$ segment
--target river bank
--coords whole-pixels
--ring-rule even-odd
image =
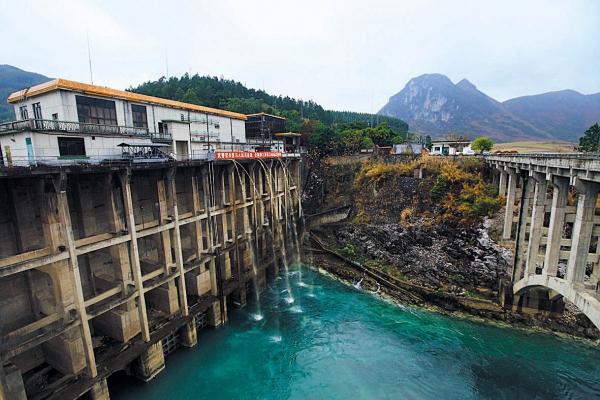
[[[508,274],[513,254],[493,241],[485,228],[468,232],[460,232],[441,227],[447,235],[440,235],[440,231],[430,227],[407,229],[399,225],[373,226],[360,226],[341,224],[313,230],[312,250],[304,253],[304,262],[318,267],[349,285],[355,285],[364,277],[361,283],[362,288],[400,304],[426,308],[443,314],[468,316],[518,328],[539,330],[556,334],[594,341],[600,340],[600,331],[574,305],[567,303],[564,315],[554,318],[505,310],[500,305],[497,291],[499,279]],[[361,253],[360,257],[347,258],[348,248]],[[489,222],[488,228],[494,224]]]

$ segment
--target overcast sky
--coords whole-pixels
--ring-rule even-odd
[[[320,0],[280,1],[211,1],[55,0],[49,1],[5,0],[0,15],[0,64],[9,64],[25,70],[82,82],[90,82],[86,28],[89,35],[94,84],[123,89],[168,75],[180,76],[186,73],[224,77],[244,83],[247,87],[317,102],[327,109],[368,112],[379,109],[412,78],[427,73],[444,73],[455,83],[466,77],[483,92],[500,101],[521,96],[571,88],[585,94],[600,92],[600,0],[531,1],[525,0],[480,1],[434,1]]]

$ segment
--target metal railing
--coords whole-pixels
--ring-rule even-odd
[[[171,135],[167,133],[162,133],[150,132],[148,128],[140,127],[98,124],[67,121],[36,119],[28,119],[30,120],[17,121],[0,124],[0,134],[5,133],[15,133],[29,130],[34,131],[51,131],[72,133],[95,134],[103,134],[129,136],[149,138],[160,141],[171,141]]]
[[[117,165],[121,166],[126,165],[144,164],[153,165],[169,163],[186,162],[202,162],[215,160],[215,152],[199,152],[192,154],[165,154],[164,156],[144,154],[135,154],[125,153],[89,156],[9,156],[5,155],[0,160],[0,170],[4,169],[19,168],[56,167],[66,167],[89,166],[94,165],[98,166]],[[300,153],[283,153],[281,158],[301,158]]]

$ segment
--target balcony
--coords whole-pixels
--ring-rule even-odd
[[[30,119],[28,120],[18,121],[0,124],[0,134],[13,133],[25,131],[58,132],[105,135],[117,135],[121,136],[150,138],[154,141],[171,141],[171,135],[167,133],[158,133],[150,132],[148,128],[112,125],[103,125],[99,124],[52,120],[36,119]]]

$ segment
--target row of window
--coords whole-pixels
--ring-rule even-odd
[[[90,123],[104,125],[118,125],[117,120],[115,102],[110,100],[92,98],[81,96],[76,96],[77,109],[79,122],[86,123]],[[141,105],[131,105],[133,127],[148,128],[146,107]],[[43,119],[42,114],[42,110],[39,102],[32,105],[34,115],[34,119]],[[27,105],[24,105],[19,108],[21,120],[25,120],[29,119],[29,115]],[[58,120],[58,114],[52,114],[54,120]]]

